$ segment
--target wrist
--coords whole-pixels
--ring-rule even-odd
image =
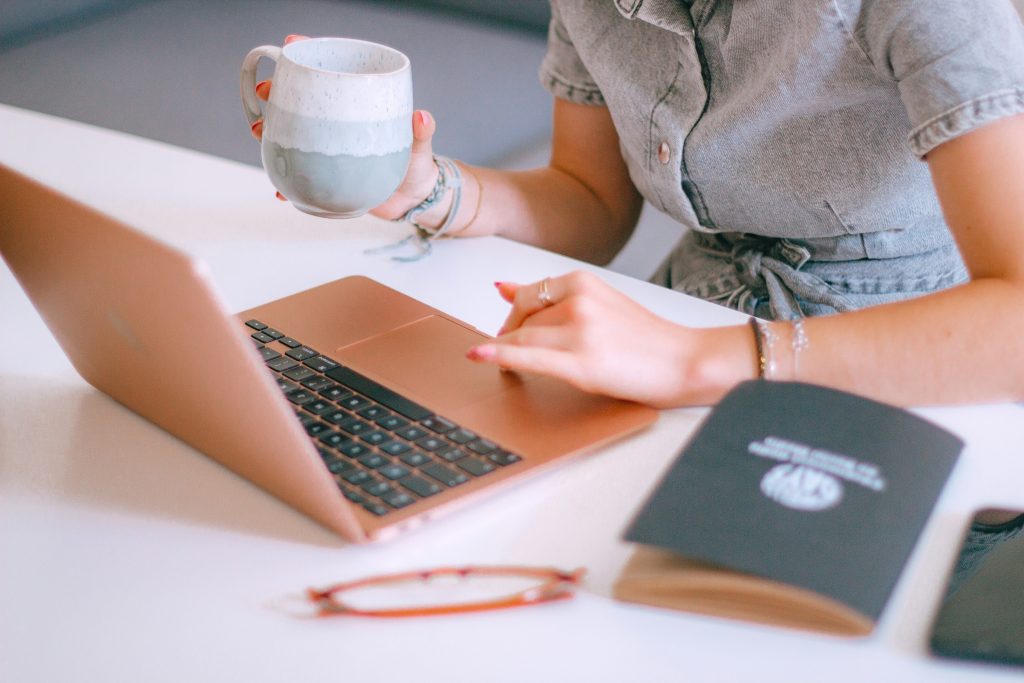
[[[681,361],[682,392],[678,405],[713,404],[740,382],[757,378],[759,373],[758,356],[754,338],[748,325],[724,327],[687,329],[694,336]]]
[[[433,174],[429,185],[430,189],[419,203],[407,209],[402,219],[412,223],[421,231],[432,237],[450,237],[467,230],[477,221],[483,200],[483,186],[479,178],[470,166],[456,162],[446,157],[435,156],[433,158]]]

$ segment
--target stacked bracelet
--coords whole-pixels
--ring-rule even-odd
[[[777,336],[768,324],[752,316],[749,321],[753,330],[756,346],[758,365],[758,376],[762,379],[774,379],[777,367],[774,356],[774,346]]]
[[[405,262],[418,261],[432,252],[432,240],[445,237],[456,219],[461,203],[462,191],[462,175],[459,166],[450,158],[434,154],[433,159],[438,170],[437,180],[430,194],[421,202],[393,221],[398,222],[407,222],[415,228],[415,233],[395,243],[383,247],[366,250],[366,254],[393,250],[411,242],[418,248],[418,252],[410,256],[392,256],[393,260]],[[438,228],[430,228],[419,223],[417,219],[425,212],[437,205],[449,190],[453,191],[452,202],[444,219]]]
[[[411,223],[425,240],[434,239],[444,236],[453,224],[456,217],[461,203],[462,187],[462,176],[461,171],[457,164],[450,158],[434,154],[433,159],[438,169],[438,176],[434,187],[428,197],[419,204],[413,207],[396,220]],[[452,203],[442,224],[436,229],[424,226],[417,222],[419,216],[439,203],[449,189],[453,191]]]
[[[778,366],[775,355],[775,346],[778,336],[768,323],[752,317],[749,322],[753,330],[757,356],[759,378],[766,379],[777,379]],[[790,347],[792,354],[792,374],[791,379],[795,380],[799,379],[799,366],[800,354],[809,347],[809,342],[802,319],[796,319],[790,323],[792,327],[792,333]]]

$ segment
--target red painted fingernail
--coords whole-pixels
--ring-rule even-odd
[[[288,201],[286,197],[280,192],[276,192],[275,195],[278,200],[283,201]]]
[[[486,344],[470,348],[466,353],[466,357],[472,360],[482,361],[493,358],[496,354],[496,348],[492,345]]]
[[[424,126],[428,125],[430,118],[429,114],[425,110],[421,110],[417,111],[420,123],[420,124]]]
[[[259,82],[255,86],[255,90],[257,95],[265,97],[269,94],[270,84],[269,80],[264,80]]]
[[[300,34],[289,34],[285,39],[285,44],[299,40],[306,39],[307,36]]]

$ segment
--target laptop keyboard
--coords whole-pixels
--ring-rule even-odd
[[[521,457],[360,374],[256,319],[245,322],[264,360],[297,415],[345,497],[379,517],[521,461]]]

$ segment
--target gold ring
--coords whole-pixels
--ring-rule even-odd
[[[554,303],[551,296],[548,286],[549,278],[544,278],[541,282],[538,297],[542,306],[547,307]]]

